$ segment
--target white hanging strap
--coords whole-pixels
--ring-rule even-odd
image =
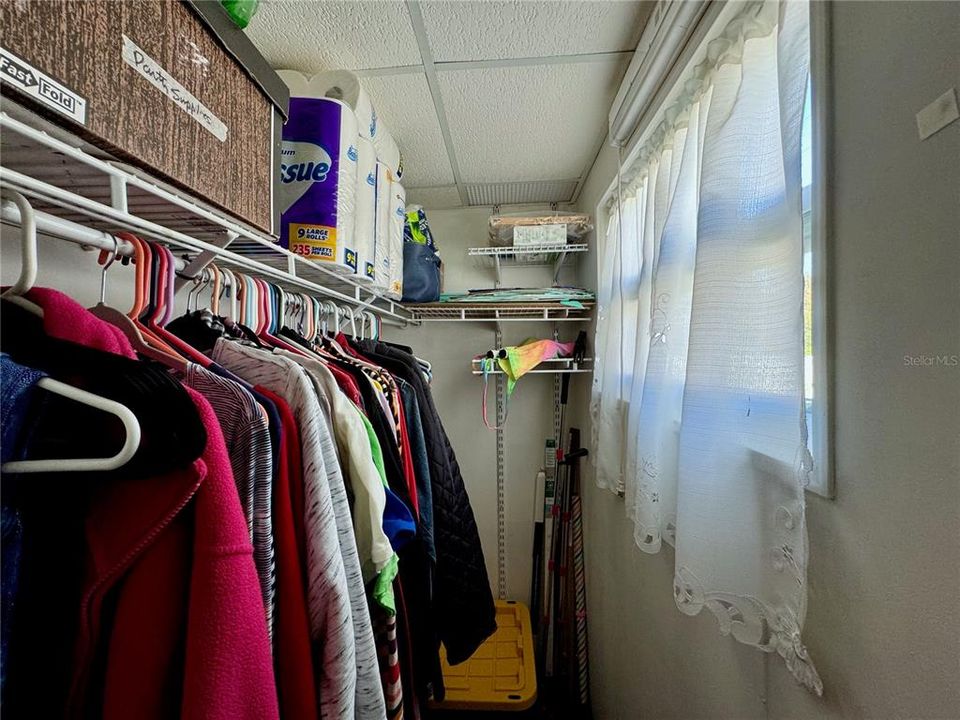
[[[81,471],[107,471],[116,469],[124,465],[132,459],[140,445],[141,431],[140,424],[133,412],[125,406],[117,402],[66,384],[52,378],[43,378],[37,382],[37,387],[116,416],[123,425],[125,432],[124,444],[118,453],[111,457],[103,458],[55,459],[11,461],[0,466],[0,472],[7,473],[74,472]]]
[[[482,418],[485,426],[491,430],[501,430],[505,425],[507,419],[509,398],[506,399],[504,409],[503,424],[499,425],[495,424],[491,425],[488,419],[488,405],[487,400],[488,394],[489,376],[496,374],[498,365],[496,359],[491,357],[483,357],[479,360],[483,378],[482,399]]]

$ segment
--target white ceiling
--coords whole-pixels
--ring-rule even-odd
[[[653,2],[494,0],[465,2],[337,1],[264,0],[246,32],[274,67],[312,73],[342,67],[357,72],[380,117],[402,149],[407,199],[434,208],[513,201],[574,202],[605,136],[608,110]]]

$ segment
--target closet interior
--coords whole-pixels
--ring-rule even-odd
[[[896,425],[893,409],[865,399],[879,388],[913,387],[926,365],[930,419],[896,432],[928,448],[913,485],[954,476],[957,387],[944,379],[957,362],[948,345],[904,346],[874,317],[886,250],[867,240],[884,234],[846,189],[851,180],[891,201],[888,227],[956,229],[942,209],[956,199],[958,132],[954,79],[936,62],[960,28],[960,3],[838,3],[801,0],[603,1],[20,0],[0,3],[0,393],[3,536],[0,708],[6,717],[322,719],[591,718],[954,717],[949,611],[929,609],[938,641],[881,643],[887,616],[906,628],[914,591],[932,597],[957,574],[891,585],[871,562],[899,520],[916,527],[926,496],[898,500],[900,520],[879,504],[905,473],[854,427]],[[868,325],[898,357],[851,369],[852,347]],[[907,67],[887,68],[880,98],[861,94],[894,45],[908,56]],[[925,658],[913,692],[883,656]],[[922,276],[933,293],[956,257],[932,254]],[[917,164],[898,178],[942,178],[886,192],[890,167]],[[858,133],[896,157],[867,167]],[[930,340],[956,324],[929,314]],[[933,492],[927,514],[952,506]],[[935,523],[942,544],[957,518]]]
[[[537,712],[538,678],[557,677],[552,694],[588,711],[578,463],[588,453],[563,417],[570,380],[592,368],[585,329],[594,309],[593,291],[574,287],[576,261],[588,248],[591,218],[555,203],[479,206],[473,242],[404,197],[402,178],[417,176],[418,159],[403,136],[393,138],[354,74],[344,71],[309,76],[272,68],[223,2],[166,2],[148,5],[106,3],[5,5],[2,88],[4,605],[3,708],[7,714],[147,717],[425,717],[460,711]],[[537,444],[528,448],[524,422],[537,417]],[[321,19],[324,8],[308,3],[300,10]],[[454,331],[456,348],[434,346]],[[522,481],[508,456],[523,457]],[[71,487],[51,498],[48,482]],[[524,431],[523,443],[511,442],[512,426]]]

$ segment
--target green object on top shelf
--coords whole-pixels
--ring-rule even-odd
[[[256,13],[259,5],[259,0],[221,0],[221,4],[227,12],[235,24],[241,29],[245,28]]]

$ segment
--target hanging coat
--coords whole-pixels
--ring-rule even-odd
[[[496,630],[495,609],[477,526],[456,457],[439,417],[430,391],[417,367],[415,357],[377,341],[361,341],[357,344],[370,358],[412,385],[417,395],[430,469],[436,559],[436,579],[433,603],[437,632],[446,649],[449,663],[456,664],[468,659],[484,640]]]
[[[220,427],[207,400],[186,388],[208,437],[201,457],[189,466],[154,478],[135,478],[107,483],[88,512],[85,525],[88,561],[81,591],[80,622],[66,716],[70,717],[139,718],[269,719],[279,717],[271,652],[248,527],[244,517]],[[63,294],[37,288],[27,296],[44,309],[44,328],[50,336],[132,358],[137,357],[121,332],[97,318]]]

